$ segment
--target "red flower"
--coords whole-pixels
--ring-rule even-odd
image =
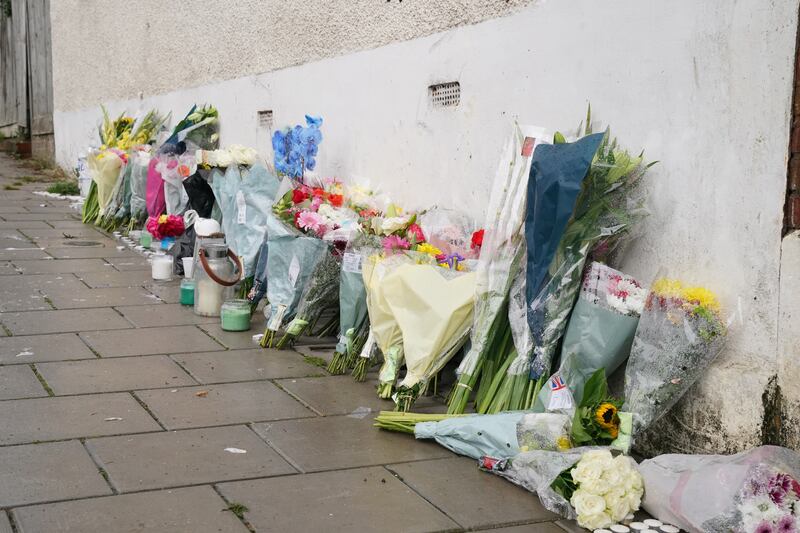
[[[425,243],[426,239],[421,227],[415,223],[410,225],[407,229],[407,237],[412,240],[416,244]]]
[[[479,248],[482,246],[484,235],[484,229],[481,229],[473,233],[471,241],[471,248],[474,249]]]
[[[313,188],[312,191],[312,195],[316,198],[324,198],[326,194],[323,188]]]
[[[304,191],[300,189],[294,189],[292,195],[292,200],[294,204],[298,204],[304,201],[308,198],[308,194]]]
[[[297,223],[299,217],[301,213],[301,211],[295,211],[293,215],[294,223],[295,227],[299,227]]]
[[[329,194],[328,199],[331,205],[335,207],[341,207],[343,204],[343,199],[344,201],[343,195],[339,194]]]

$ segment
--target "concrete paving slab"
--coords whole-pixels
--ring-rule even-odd
[[[0,512],[0,533],[13,533],[8,517],[5,512]]]
[[[180,303],[180,281],[176,279],[171,282],[163,283],[156,283],[151,280],[144,283],[144,288],[152,294],[164,302],[175,304]],[[147,277],[150,278],[150,272],[147,272]],[[144,272],[142,271],[132,271],[135,272]],[[191,310],[191,306],[187,308]]]
[[[536,495],[493,474],[479,470],[475,460],[463,457],[451,457],[451,458],[394,465],[388,465],[387,469],[397,474],[402,481],[466,529],[474,529],[496,525],[540,521],[556,520],[558,516],[546,510],[541,504]]]
[[[48,223],[38,220],[31,221],[0,221],[0,228],[5,229],[50,229],[51,227]]]
[[[91,271],[76,273],[75,275],[83,282],[87,285],[92,288],[121,287],[129,287],[142,286],[147,283],[152,282],[151,271],[132,271],[120,272],[108,266],[104,271]]]
[[[91,289],[84,286],[83,289],[77,290],[73,288],[61,288],[55,287],[42,289],[43,293],[48,297],[55,308],[60,309],[103,307],[131,305],[152,305],[161,303],[158,298],[143,288],[131,287],[120,287]]]
[[[3,422],[3,430],[0,434],[0,444],[16,444],[40,441],[158,431],[162,429],[130,394],[121,393],[79,396],[0,401],[0,418]]]
[[[35,241],[51,239],[67,239],[69,236],[74,237],[78,240],[92,240],[96,239],[107,238],[105,234],[90,226],[79,224],[75,227],[70,229],[64,228],[56,229],[45,224],[42,228],[21,228],[24,235]]]
[[[26,507],[13,510],[13,515],[22,533],[37,532],[111,533],[116,532],[161,533],[248,533],[247,529],[231,512],[224,512],[228,506],[210,486],[200,486],[180,489],[121,495]]]
[[[35,311],[12,313],[0,313],[0,322],[5,326],[15,335],[26,335],[67,332],[74,332],[85,330],[90,327],[99,330],[121,329],[134,327],[110,308],[93,308],[95,309]]]
[[[4,507],[94,496],[108,495],[112,492],[81,443],[77,441],[62,442],[0,447],[0,463],[3,467],[0,471],[0,506]]]
[[[14,278],[0,278],[0,290],[5,291],[27,289],[32,292],[43,290],[51,289],[55,287],[64,290],[82,290],[87,286],[77,279],[73,273],[56,273],[52,274],[20,275]]]
[[[257,348],[248,350],[232,350],[203,353],[177,354],[171,357],[176,361],[201,383],[218,383],[294,377],[319,376],[326,374],[323,370],[307,363],[299,354],[289,351],[282,351]]]
[[[127,260],[133,261],[134,259],[129,257],[131,252],[124,250],[117,250],[115,245],[88,247],[76,246],[54,247],[45,248],[49,254],[58,259],[85,259],[96,258],[100,259],[114,257],[118,258],[123,257]]]
[[[542,523],[537,523],[514,526],[497,528],[491,528],[491,533],[564,533],[565,530],[560,527],[555,523],[551,522],[544,522]],[[586,533],[587,530],[582,530],[582,533]]]
[[[17,213],[13,214],[3,214],[2,218],[7,221],[59,221],[66,220],[73,221],[77,220],[76,215],[69,213]]]
[[[207,317],[195,315],[189,307],[178,304],[159,304],[147,306],[121,306],[116,308],[127,319],[138,327],[173,326],[207,323],[215,323],[220,321],[220,317]]]
[[[251,329],[245,332],[230,332],[222,330],[220,323],[203,324],[198,326],[205,331],[219,342],[230,349],[249,349],[255,346],[252,339],[253,335],[264,333],[266,321],[262,311],[257,311],[251,318]]]
[[[437,531],[459,529],[458,525],[412,491],[382,467],[367,468],[227,483],[218,486],[222,494],[230,501],[241,502],[250,509],[245,515],[257,531],[303,532],[322,531],[384,532],[402,524],[403,532]]]
[[[3,299],[0,303],[0,313],[5,312],[11,312],[45,310],[52,310],[53,308],[47,301],[43,295],[37,291],[24,288],[17,290],[3,290]]]
[[[62,259],[60,260],[34,260],[30,261],[26,260],[16,260],[12,263],[24,274],[78,273],[93,271],[103,272],[109,270],[113,270],[112,266],[101,259]]]
[[[0,262],[0,276],[10,276],[19,275],[20,273],[11,262]]]
[[[66,219],[62,220],[60,219],[58,220],[48,220],[47,223],[50,227],[57,229],[76,228],[93,228],[92,226],[84,224],[81,220],[77,219]],[[21,225],[20,228],[24,228]]]
[[[27,260],[49,260],[53,258],[43,250],[38,248],[29,248],[21,249],[17,247],[15,247],[0,249],[0,260],[6,261]]]
[[[220,350],[221,346],[202,331],[193,326],[163,327],[141,328],[116,331],[89,331],[80,333],[80,337],[93,349],[103,357],[115,357],[192,352],[203,352]]]
[[[272,422],[253,425],[256,432],[303,471],[308,472],[378,465],[395,462],[416,461],[427,459],[453,457],[453,453],[433,442],[415,441],[412,436],[393,432],[381,431],[372,426],[374,416],[361,412],[348,416],[342,416]]]
[[[310,417],[314,417],[313,413],[270,382],[261,381],[169,389],[141,391],[136,393],[167,429],[178,429],[219,425]]]
[[[64,334],[7,337],[0,339],[0,364],[17,364],[50,361],[89,359],[96,357],[75,333],[66,333]]]
[[[72,238],[59,237],[45,238],[39,238],[34,241],[38,247],[51,251],[51,256],[52,255],[65,253],[59,250],[55,253],[52,252],[55,249],[64,249],[72,250],[77,248],[84,249],[95,249],[99,248],[114,249],[121,244],[114,240],[101,235],[96,236],[91,236]]]
[[[125,492],[280,475],[293,474],[298,472],[248,428],[244,426],[198,429],[150,434],[88,439],[87,446],[107,471],[111,482],[118,491]]]
[[[165,355],[150,356],[43,363],[36,366],[56,395],[65,395],[104,392],[130,391],[138,389],[190,386],[198,383],[182,370],[178,365]]]
[[[106,256],[106,261],[114,265],[117,270],[125,272],[132,271],[145,271],[150,272],[152,268],[148,259],[138,254],[130,255],[134,252],[128,252],[125,254],[120,253],[119,256]]]
[[[319,413],[325,416],[332,415],[349,414],[356,410],[375,412],[383,410],[393,410],[395,406],[391,400],[385,400],[378,397],[376,392],[377,380],[373,379],[360,383],[355,381],[350,374],[345,375],[305,378],[286,379],[277,381],[280,386],[299,398]]]
[[[44,397],[48,395],[31,368],[27,365],[15,365],[11,366],[0,366],[0,400],[40,397]]]

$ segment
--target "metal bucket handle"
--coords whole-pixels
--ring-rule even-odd
[[[216,275],[209,267],[204,249],[200,248],[198,255],[200,262],[208,276],[217,283],[224,286],[229,287],[234,285],[241,280],[243,272],[242,264],[240,258],[229,249],[228,248],[227,255],[235,264],[237,268],[237,277],[233,280],[224,280]]]

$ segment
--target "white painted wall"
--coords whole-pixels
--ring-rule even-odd
[[[181,116],[193,102],[212,102],[220,109],[223,143],[244,143],[269,154],[268,132],[257,128],[256,110],[274,109],[276,125],[298,123],[306,112],[325,117],[319,169],[327,174],[366,179],[413,207],[434,203],[466,209],[482,217],[500,146],[514,120],[555,129],[576,127],[590,99],[597,119],[611,124],[619,138],[630,148],[662,162],[651,172],[653,212],[644,237],[631,251],[624,266],[633,274],[649,280],[662,266],[674,275],[711,286],[731,299],[740,295],[747,318],[712,371],[663,425],[664,434],[673,435],[673,448],[727,450],[759,443],[762,413],[761,396],[768,378],[777,372],[778,293],[782,220],[798,0],[717,0],[664,2],[571,0],[530,6],[510,16],[425,37],[257,75],[131,100],[108,101],[111,112],[155,107]],[[71,166],[78,152],[93,140],[100,115],[98,108],[60,109],[57,96],[55,119],[57,160]],[[427,104],[427,86],[435,82],[460,81],[463,101],[458,109],[430,109]]]

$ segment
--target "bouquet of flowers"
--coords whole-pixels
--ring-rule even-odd
[[[660,278],[653,283],[637,328],[625,376],[625,410],[634,413],[634,432],[638,433],[649,426],[673,407],[703,373],[723,348],[728,328],[723,318],[721,306],[715,294],[704,287],[689,286],[675,279]]]
[[[527,258],[525,288],[527,307],[527,320],[534,345],[533,354],[518,352],[519,361],[508,365],[507,375],[497,389],[512,398],[526,398],[519,408],[528,409],[544,384],[581,284],[581,277],[586,260],[594,250],[610,247],[633,228],[644,215],[639,183],[647,168],[641,156],[633,157],[618,147],[608,134],[591,134],[591,117],[587,116],[586,136],[574,143],[567,143],[562,135],[556,133],[554,145],[538,145],[534,152],[528,191],[528,213],[526,221]],[[506,402],[501,398],[493,403],[501,408]],[[529,373],[529,381],[519,378],[522,373]]]
[[[426,388],[429,381],[461,347],[466,340],[472,321],[473,300],[475,287],[475,274],[470,272],[459,272],[454,269],[422,264],[409,264],[401,266],[384,280],[383,293],[402,334],[407,373],[398,387],[396,401],[398,409],[407,411],[417,398]],[[455,265],[456,259],[451,257],[446,264]]]
[[[99,223],[108,212],[115,186],[127,163],[128,159],[127,153],[114,147],[92,152],[87,159],[89,171],[93,181],[88,195],[83,207],[83,223]]]
[[[197,163],[194,153],[186,153],[180,154],[163,154],[159,156],[155,169],[163,181],[165,208],[168,215],[180,215],[185,211],[188,203],[188,196],[183,187],[183,181],[197,172]]]
[[[632,459],[623,455],[614,456],[606,449],[575,448],[566,452],[540,451],[523,452],[510,459],[482,458],[479,463],[482,468],[497,474],[537,494],[544,507],[568,519],[575,519],[580,526],[592,530],[609,527],[639,509],[644,491],[643,479]]]
[[[710,533],[763,533],[794,532],[800,528],[800,454],[790,449],[774,446],[764,446],[734,455],[694,455],[672,454],[659,456],[641,463],[640,468],[647,490],[643,504],[646,511],[660,520],[672,523],[687,531]]]
[[[150,146],[147,144],[133,150],[131,154],[129,163],[130,167],[130,188],[131,192],[130,205],[130,228],[139,227],[144,223],[147,217],[146,199],[147,177],[148,168],[151,159]]]
[[[327,369],[332,374],[336,375],[345,373],[349,368],[354,367],[368,336],[369,326],[366,293],[362,272],[362,263],[365,256],[376,251],[376,242],[370,242],[369,235],[361,234],[348,244],[343,257],[339,283],[339,310],[340,320],[339,339],[333,356]]]
[[[264,307],[264,313],[267,318],[267,327],[261,342],[262,347],[272,346],[278,331],[294,316],[301,297],[318,264],[329,252],[329,244],[318,237],[308,235],[299,230],[285,225],[271,212],[267,219],[267,298],[269,305]]]
[[[628,357],[639,317],[644,306],[647,290],[635,279],[598,262],[592,262],[585,272],[578,299],[571,315],[562,346],[560,368],[548,379],[548,386],[542,387],[534,407],[537,411],[573,409],[577,398],[582,398],[585,381],[598,369],[604,369],[606,376],[611,375]]]
[[[219,111],[212,105],[206,104],[199,108],[195,103],[183,119],[176,124],[171,135],[163,143],[160,152],[165,153],[174,153],[181,154],[187,151],[190,147],[194,147],[206,150],[214,150],[219,144]]]
[[[217,204],[222,214],[222,229],[226,236],[226,241],[234,252],[242,259],[245,279],[252,280],[255,274],[256,258],[266,234],[270,209],[280,184],[278,178],[269,172],[263,165],[256,162],[256,151],[250,148],[235,145],[223,150],[207,151],[197,151],[196,156],[197,163],[204,168],[211,168],[210,186]],[[187,191],[193,187],[200,191],[202,176],[191,177],[194,185],[187,184],[185,180],[183,186]],[[246,295],[253,281],[247,281],[242,291]]]
[[[176,215],[160,215],[162,216],[148,218],[146,225],[147,230],[155,239],[160,240],[166,237],[176,237],[182,234],[185,229],[184,220],[182,216]]]
[[[274,167],[279,176],[287,176],[302,182],[306,170],[313,170],[316,166],[316,159],[319,143],[323,140],[320,128],[322,124],[322,118],[305,115],[306,126],[297,125],[291,128],[275,131],[272,140],[274,156]]]

